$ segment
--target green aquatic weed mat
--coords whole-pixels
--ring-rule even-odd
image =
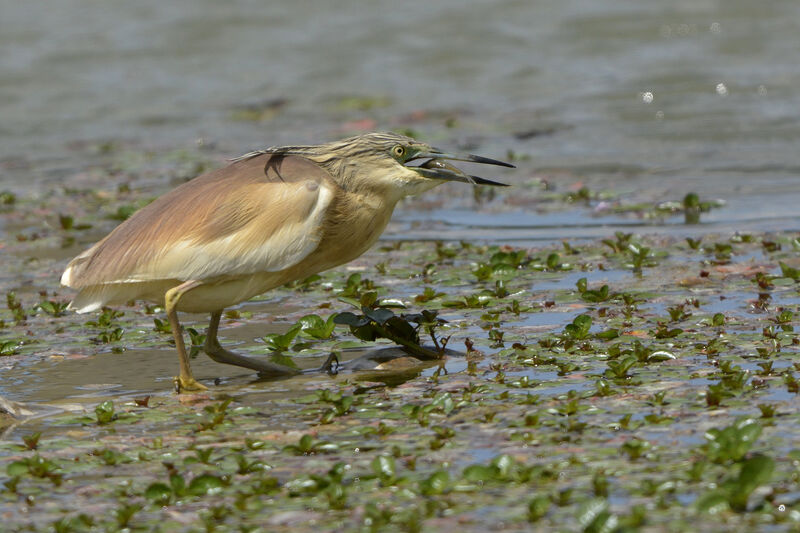
[[[800,390],[797,324],[800,256],[796,234],[705,236],[699,241],[632,236],[531,248],[459,243],[388,242],[352,264],[278,290],[231,310],[222,321],[222,341],[251,356],[288,358],[304,368],[315,366],[331,352],[391,344],[387,341],[363,342],[345,325],[328,322],[334,313],[357,313],[366,293],[398,315],[430,311],[444,320],[433,333],[453,351],[431,365],[415,362],[268,382],[206,361],[202,352],[193,359],[210,392],[177,396],[169,391],[176,361],[158,308],[135,305],[87,316],[64,313],[51,273],[58,263],[37,262],[38,281],[7,293],[1,332],[8,365],[3,393],[28,405],[34,417],[9,425],[0,449],[0,512],[9,528],[87,532],[94,529],[310,531],[314,530],[415,531],[508,529],[619,531],[646,528],[665,530],[795,529],[800,518],[797,478],[800,453],[796,406]],[[200,344],[205,318],[187,319],[193,344]],[[85,374],[93,369],[110,369],[107,374]]]

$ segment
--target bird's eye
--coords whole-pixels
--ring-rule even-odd
[[[397,157],[403,157],[405,154],[405,149],[402,145],[398,145],[393,148],[393,154]]]

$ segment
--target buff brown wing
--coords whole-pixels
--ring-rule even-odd
[[[144,207],[95,245],[77,257],[69,264],[62,277],[62,284],[81,290],[70,306],[80,312],[93,310],[108,303],[128,300],[150,292],[151,287],[167,286],[175,281],[212,280],[216,277],[278,271],[291,267],[312,252],[319,243],[326,210],[338,186],[324,169],[303,157],[260,154],[191,180]]]

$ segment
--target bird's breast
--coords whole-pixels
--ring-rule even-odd
[[[320,244],[313,255],[325,263],[324,269],[332,268],[352,260],[366,252],[378,239],[384,230],[391,217],[395,204],[386,202],[372,196],[356,195],[350,194],[333,205],[323,227],[323,234]]]
[[[319,244],[316,249],[298,263],[281,271],[255,273],[213,283],[198,288],[185,295],[181,301],[183,310],[196,312],[220,309],[247,299],[289,282],[304,279],[310,276],[346,263],[360,256],[377,241],[391,217],[395,205],[361,202],[357,196],[344,201],[340,198],[332,203],[322,226]]]

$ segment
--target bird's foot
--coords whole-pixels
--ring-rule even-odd
[[[320,367],[303,371],[303,373],[319,373],[324,372],[330,375],[334,375],[338,374],[340,363],[339,365],[338,352],[333,351],[335,352],[331,352],[326,360]]]
[[[181,376],[175,376],[173,379],[174,388],[176,393],[192,392],[196,392],[208,390],[208,388],[194,379],[193,377],[185,378]]]
[[[339,369],[340,365],[338,357],[338,352],[331,352],[329,356],[325,362],[322,366],[322,370],[326,371],[329,375],[334,375],[338,374]]]

